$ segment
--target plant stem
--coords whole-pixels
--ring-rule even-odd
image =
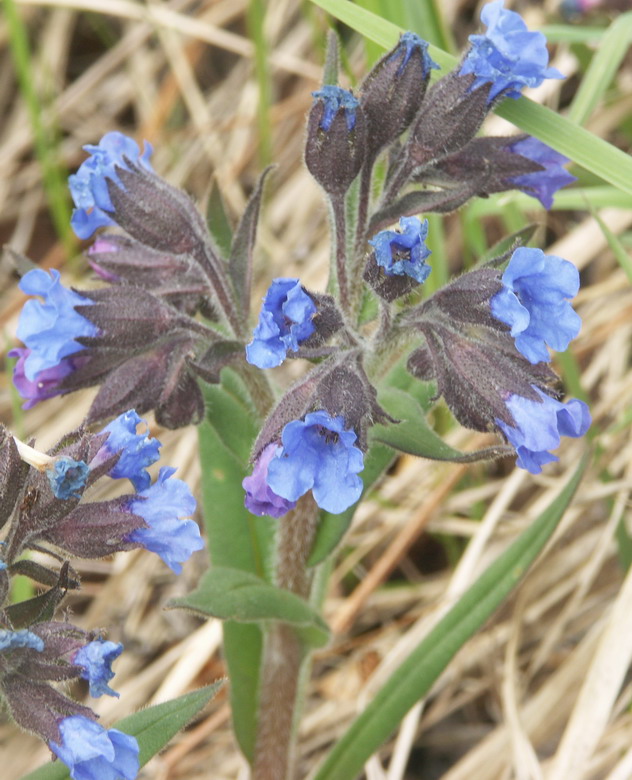
[[[299,678],[306,651],[302,641],[291,626],[281,623],[276,623],[271,626],[266,637],[261,677],[258,728],[252,776],[252,780],[291,780],[293,772],[296,725],[295,711],[299,695]],[[281,518],[278,532],[277,585],[305,598],[309,595],[311,580],[306,564],[314,540],[319,510],[311,495],[307,495],[300,499],[295,509]]]
[[[349,309],[349,289],[347,271],[346,223],[345,202],[344,195],[331,195],[331,203],[334,226],[334,242],[335,250],[336,272],[339,294],[340,303],[344,313],[348,313]]]
[[[356,237],[355,252],[356,258],[364,254],[366,238],[367,220],[371,194],[371,185],[374,159],[366,160],[361,173],[360,186],[360,190],[358,202],[358,213],[356,231]]]

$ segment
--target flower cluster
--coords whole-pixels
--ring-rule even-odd
[[[78,678],[86,681],[92,696],[113,695],[111,666],[123,647],[62,622],[32,621],[32,604],[6,606],[11,575],[25,571],[38,575],[55,607],[66,590],[79,586],[66,556],[94,558],[140,547],[155,553],[176,573],[202,542],[193,515],[197,504],[187,485],[164,466],[153,481],[148,469],[159,459],[160,445],[139,415],[154,411],[157,424],[171,428],[206,421],[235,463],[231,473],[243,475],[249,446],[252,473],[242,480],[246,508],[251,514],[300,519],[313,503],[329,514],[351,513],[365,490],[364,467],[374,480],[385,451],[425,452],[426,443],[408,413],[422,395],[418,380],[434,384],[425,395],[425,412],[440,395],[461,425],[496,434],[505,442],[493,454],[515,454],[517,465],[537,475],[565,436],[581,437],[592,423],[587,405],[579,400],[562,401],[549,350],[565,350],[582,325],[570,302],[579,290],[579,274],[571,262],[516,243],[509,252],[462,274],[428,296],[422,287],[429,275],[428,221],[417,215],[452,212],[473,198],[517,189],[550,208],[557,190],[573,181],[562,155],[531,136],[487,137],[478,133],[487,115],[500,101],[562,74],[550,66],[544,35],[529,31],[521,18],[496,0],[482,8],[483,33],[471,36],[460,65],[430,82],[437,67],[426,42],[409,32],[372,69],[354,93],[330,82],[315,91],[307,122],[305,165],[328,199],[332,232],[332,261],[326,293],[307,289],[298,278],[276,277],[269,286],[253,333],[249,319],[256,231],[266,173],[262,175],[233,234],[231,246],[208,225],[189,198],[156,174],[150,162],[153,148],[113,131],[85,149],[89,155],[69,183],[75,206],[71,225],[81,240],[106,227],[86,253],[101,286],[82,291],[63,287],[58,271],[31,270],[19,284],[29,297],[19,318],[14,383],[27,407],[85,387],[99,386],[84,425],[45,454],[15,439],[0,426],[0,528],[8,528],[0,555],[0,692],[17,724],[40,735],[77,779],[136,777],[139,747],[131,736],[100,726],[93,712],[60,693],[53,684]],[[128,493],[108,501],[85,501],[90,486],[105,477],[132,483]],[[288,357],[297,361],[285,372],[298,378],[282,394],[257,370],[281,367]],[[58,571],[19,558],[30,549],[49,553],[62,564]],[[381,154],[386,165],[375,176]]]
[[[8,528],[1,550],[3,559],[0,568],[0,682],[0,691],[15,722],[42,737],[78,780],[95,777],[135,778],[139,768],[137,740],[115,729],[105,729],[96,722],[96,715],[55,688],[52,683],[81,678],[87,681],[91,696],[118,695],[109,685],[113,675],[112,664],[124,649],[120,643],[107,641],[66,622],[42,621],[41,599],[54,606],[67,590],[79,586],[66,561],[58,571],[21,562],[24,553],[34,548],[61,561],[64,555],[99,558],[118,551],[142,548],[157,553],[172,570],[180,573],[182,563],[203,546],[197,524],[188,518],[195,510],[195,501],[184,481],[173,478],[174,469],[163,468],[154,484],[146,468],[159,458],[160,442],[149,435],[146,423],[132,410],[121,415],[96,434],[83,429],[67,436],[47,454],[40,452],[0,430],[0,525]],[[7,604],[11,575],[25,572],[51,587],[47,593],[17,604]],[[130,480],[137,492],[106,501],[83,501],[84,490],[103,478]]]
[[[74,780],[111,777],[126,780],[134,780],[139,770],[139,747],[136,739],[115,729],[106,729],[97,723],[97,716],[87,707],[78,704],[51,686],[50,682],[69,681],[80,677],[89,681],[90,696],[119,695],[107,685],[114,675],[111,664],[123,651],[122,645],[97,638],[69,623],[45,621],[33,624],[28,630],[0,629],[0,690],[11,714],[18,724],[40,735],[48,744],[52,752],[66,764]]]
[[[422,211],[450,212],[474,196],[520,188],[550,208],[555,191],[575,179],[562,168],[567,159],[530,136],[483,138],[475,137],[486,114],[499,99],[518,97],[524,86],[536,86],[545,79],[563,77],[549,66],[544,35],[528,31],[522,19],[497,0],[485,6],[480,17],[488,30],[472,37],[460,67],[427,88],[431,70],[437,67],[428,54],[427,44],[408,32],[361,83],[358,96],[330,84],[317,91],[308,123],[305,163],[330,198],[337,234],[344,235],[345,215],[339,198],[361,174],[357,255],[336,257],[336,280],[343,327],[338,333],[337,349],[356,350],[354,322],[362,295],[355,291],[359,273],[381,301],[382,322],[375,334],[375,349],[385,351],[389,337],[394,349],[406,331],[421,332],[425,342],[411,352],[407,366],[416,377],[434,382],[461,424],[481,430],[496,430],[517,451],[518,465],[537,473],[564,436],[582,436],[591,421],[585,404],[576,400],[564,405],[554,396],[555,373],[550,369],[548,348],[563,350],[579,332],[579,318],[568,302],[577,293],[579,280],[573,264],[534,249],[518,248],[501,275],[502,258],[453,282],[421,305],[406,312],[394,308],[429,277],[428,222],[413,216]],[[342,512],[357,501],[362,491],[361,473],[368,426],[384,419],[384,411],[366,400],[375,392],[364,371],[365,354],[354,370],[355,384],[348,380],[322,395],[327,362],[321,364],[278,403],[253,450],[253,473],[243,481],[246,507],[253,513],[282,517],[309,490],[325,511]],[[246,349],[247,361],[261,368],[280,365],[289,354],[310,358],[321,312],[314,294],[305,290],[296,279],[276,279],[269,288],[253,339]],[[371,171],[379,152],[408,131],[392,154],[382,199],[369,219]],[[344,393],[365,399],[362,413],[356,416]],[[342,359],[338,351],[327,359],[334,366]],[[423,188],[401,193],[410,182]],[[528,408],[539,407],[529,424]],[[399,218],[399,231],[387,227]]]
[[[514,447],[518,456],[517,465],[536,475],[544,464],[558,459],[547,450],[559,447],[561,436],[579,437],[586,433],[591,421],[587,405],[576,399],[562,405],[552,388],[557,378],[548,365],[550,357],[547,347],[564,350],[579,332],[581,320],[567,300],[577,293],[580,275],[572,264],[558,257],[545,255],[541,250],[521,247],[514,251],[503,273],[493,268],[483,268],[466,274],[448,285],[411,313],[408,322],[423,333],[425,344],[411,353],[408,363],[410,372],[424,380],[436,380],[440,392],[459,421],[467,427],[483,431],[495,429]]]
[[[577,292],[580,279],[572,263],[525,247],[455,280],[421,304],[410,304],[429,274],[428,223],[417,214],[452,211],[473,197],[519,188],[550,208],[556,190],[574,180],[563,167],[567,159],[529,135],[487,139],[476,134],[493,105],[560,73],[549,67],[545,36],[528,30],[520,17],[497,0],[482,8],[483,34],[473,35],[459,67],[430,84],[434,63],[427,43],[407,32],[362,81],[356,94],[330,83],[315,92],[308,122],[304,161],[330,201],[336,244],[328,295],[307,290],[297,278],[277,278],[271,282],[250,341],[247,327],[252,252],[263,178],[236,232],[231,257],[223,258],[192,201],[155,174],[149,160],[153,150],[115,132],[106,134],[69,182],[76,208],[72,225],[81,239],[114,224],[124,232],[101,234],[88,251],[89,262],[105,287],[81,292],[62,287],[58,272],[32,271],[21,280],[22,290],[39,298],[27,302],[20,318],[14,380],[27,405],[95,383],[100,386],[87,422],[118,416],[95,439],[83,433],[71,447],[57,453],[49,473],[57,502],[76,502],[95,473],[130,479],[136,492],[102,510],[72,507],[34,535],[75,554],[94,554],[107,539],[111,550],[142,546],[159,554],[175,572],[201,542],[191,515],[196,505],[186,486],[164,467],[153,485],[146,468],[158,459],[159,443],[136,430],[142,413],[154,408],[158,422],[171,428],[202,420],[207,412],[199,381],[220,383],[222,370],[230,365],[249,385],[253,369],[280,367],[288,356],[313,362],[311,370],[283,395],[264,421],[252,452],[253,473],[243,480],[247,508],[254,513],[282,517],[309,491],[323,510],[340,514],[358,501],[363,489],[361,474],[373,424],[401,425],[377,403],[389,351],[409,349],[408,368],[415,377],[434,382],[459,421],[478,430],[496,430],[517,452],[519,465],[537,473],[563,435],[582,436],[590,422],[587,410],[580,400],[563,405],[556,397],[548,349],[564,350],[579,331],[580,322],[569,301]],[[390,158],[381,199],[372,202],[373,168],[382,151]],[[348,234],[348,190],[358,176],[355,244]],[[90,525],[90,542],[77,529]]]

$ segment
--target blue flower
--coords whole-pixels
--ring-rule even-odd
[[[59,371],[59,366],[63,359],[84,348],[75,339],[82,337],[92,337],[98,334],[98,328],[87,319],[75,311],[75,306],[91,305],[91,301],[61,285],[59,272],[53,269],[48,273],[41,269],[34,269],[25,274],[18,285],[25,294],[41,296],[44,302],[33,299],[26,302],[20,315],[17,332],[17,337],[30,349],[23,362],[23,369],[25,377],[32,382],[38,382],[38,374],[46,369],[55,369]],[[65,372],[66,366],[60,372]]]
[[[489,95],[490,101],[502,93],[503,97],[519,98],[522,87],[537,87],[547,78],[565,78],[556,68],[547,67],[549,58],[545,36],[539,32],[530,32],[520,15],[512,11],[504,9],[504,0],[496,0],[484,6],[481,15],[481,20],[488,28],[485,34],[468,36],[471,46],[460,69],[460,75],[473,74],[477,76],[470,89],[475,89],[490,81],[492,85]]]
[[[246,348],[247,361],[260,368],[269,368],[279,366],[285,358],[288,350],[297,351],[300,343],[305,340],[314,333],[315,329],[312,319],[318,310],[312,298],[303,290],[298,279],[286,278],[278,278],[273,280],[264,299],[258,322],[253,334],[253,340]]]
[[[188,486],[182,480],[169,478],[176,472],[174,468],[162,467],[156,482],[146,489],[140,491],[137,498],[132,499],[129,503],[130,510],[144,519],[148,527],[135,530],[127,538],[131,541],[160,556],[166,565],[178,575],[182,570],[181,562],[187,561],[194,551],[202,549],[204,545],[197,525],[194,521],[187,518],[195,512],[196,502]]]
[[[348,132],[350,132],[354,129],[356,121],[356,111],[359,106],[359,101],[352,93],[340,87],[332,85],[325,85],[319,90],[311,93],[316,100],[322,100],[324,107],[324,111],[320,123],[320,128],[326,132],[330,130],[332,124],[337,114],[340,110],[344,110],[345,114]]]
[[[152,146],[145,141],[143,155],[134,140],[115,130],[104,135],[98,145],[87,145],[83,147],[91,156],[83,162],[76,174],[69,176],[69,186],[75,206],[71,220],[71,225],[78,238],[88,239],[98,227],[116,224],[107,213],[114,210],[108,191],[107,178],[119,184],[120,180],[115,167],[128,168],[126,160],[134,164],[141,165],[149,171],[153,170],[149,161],[153,151]]]
[[[547,345],[556,351],[564,351],[572,339],[578,335],[581,325],[581,319],[572,308],[567,299],[574,297],[579,289],[579,273],[573,264],[559,257],[545,254],[539,249],[521,247],[514,252],[502,277],[503,288],[491,300],[491,311],[494,317],[509,326],[518,351],[533,364],[550,361]]]
[[[106,426],[101,433],[108,433],[108,437],[92,462],[92,467],[116,453],[121,453],[117,463],[109,472],[109,476],[116,479],[129,478],[137,491],[141,491],[149,487],[151,481],[149,473],[144,469],[159,459],[160,441],[150,436],[146,421],[142,420],[134,409],[121,414]],[[136,433],[136,429],[139,424],[144,425],[144,430],[140,433]]]
[[[533,385],[542,402],[530,400],[518,395],[511,395],[505,403],[515,421],[516,426],[510,426],[497,418],[496,423],[506,436],[510,444],[515,447],[517,455],[517,465],[533,474],[540,473],[544,464],[559,459],[547,450],[559,448],[561,436],[567,436],[577,438],[585,434],[592,422],[588,407],[584,402],[574,399],[564,404],[549,396]]]
[[[114,675],[111,666],[112,662],[122,653],[123,645],[109,641],[95,640],[82,647],[72,655],[72,663],[83,668],[81,676],[89,682],[90,696],[97,697],[106,694],[118,697],[117,693],[108,686],[108,682]]]
[[[389,60],[391,60],[400,55],[402,48],[404,49],[404,55],[397,71],[397,75],[401,75],[414,51],[417,50],[421,53],[423,65],[422,74],[425,77],[430,69],[440,69],[439,65],[433,61],[427,50],[429,44],[413,32],[407,31],[402,34],[398,43]]]
[[[44,643],[42,639],[32,632],[26,629],[22,629],[14,631],[6,629],[0,629],[0,652],[5,651],[9,651],[18,648],[29,648],[41,652],[44,650]]]
[[[61,744],[51,741],[48,746],[70,770],[70,775],[73,780],[135,780],[139,770],[139,748],[136,739],[116,729],[105,729],[97,723],[82,715],[73,715],[62,719],[59,725]]]
[[[260,516],[266,515],[277,518],[285,514],[295,506],[296,501],[290,501],[275,494],[267,483],[268,469],[271,460],[282,451],[281,447],[273,442],[265,447],[255,462],[252,475],[242,480],[242,486],[246,492],[244,503],[247,509],[253,514]]]
[[[89,466],[83,461],[78,461],[68,456],[64,456],[57,459],[46,471],[53,493],[57,499],[67,500],[71,498],[80,498],[85,487],[89,472]]]
[[[430,273],[432,267],[425,263],[425,259],[430,256],[431,252],[424,243],[428,232],[428,220],[421,221],[416,217],[401,217],[399,223],[401,232],[390,230],[383,230],[376,234],[368,243],[375,248],[375,258],[378,265],[382,267],[387,275],[409,276],[419,283],[423,283]]]
[[[282,446],[268,466],[268,484],[275,494],[290,501],[295,501],[311,489],[316,503],[323,509],[337,515],[359,500],[364,482],[356,475],[364,469],[363,454],[354,444],[357,438],[354,430],[345,430],[343,417],[332,417],[325,411],[317,411],[306,415],[305,419],[292,421],[284,427],[282,435]]]
[[[510,151],[535,162],[542,166],[544,170],[520,175],[510,179],[511,183],[527,194],[538,199],[544,208],[549,209],[553,206],[553,195],[559,189],[575,181],[576,177],[569,173],[563,166],[570,160],[533,136],[529,136],[518,141],[508,147]]]

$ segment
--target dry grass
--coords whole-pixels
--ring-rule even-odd
[[[630,338],[632,331],[632,292],[594,219],[583,212],[548,216],[549,252],[574,260],[586,281],[577,303],[585,325],[575,347],[598,432],[595,461],[551,544],[510,601],[460,652],[425,702],[410,713],[393,742],[365,768],[368,780],[411,778],[454,780],[595,780],[632,778],[632,685],[627,673],[632,655],[632,580],[619,566],[615,533],[620,523],[630,523],[632,448],[629,425],[619,425],[631,403]],[[244,30],[245,0],[176,0],[143,4],[119,0],[18,0],[30,30],[38,84],[50,96],[44,118],[59,125],[61,160],[71,170],[82,160],[81,145],[119,128],[155,144],[155,169],[202,200],[214,176],[234,214],[240,213],[258,171],[253,47]],[[538,478],[500,466],[467,467],[402,458],[375,497],[361,508],[336,564],[325,612],[335,632],[331,645],[317,655],[301,735],[301,776],[306,775],[390,672],[477,576],[556,495],[587,444],[573,440],[560,449],[561,464]],[[79,565],[84,587],[67,601],[76,621],[85,627],[107,626],[111,638],[125,642],[126,651],[117,664],[118,700],[99,701],[96,708],[108,723],[146,704],[167,699],[221,677],[220,625],[159,608],[169,597],[188,591],[206,562],[200,553],[176,580],[154,556],[136,553]],[[274,99],[270,114],[276,172],[267,197],[258,250],[260,285],[275,275],[300,274],[307,286],[322,286],[327,252],[325,216],[319,191],[301,165],[304,116],[319,74],[316,38],[323,28],[318,12],[287,0],[270,0],[266,28],[270,46]],[[66,260],[48,221],[27,116],[10,69],[6,30],[0,17],[0,231],[3,241],[45,267],[63,267]],[[246,778],[246,768],[232,740],[227,699],[222,693],[203,716],[146,767],[140,776],[153,780]],[[24,431],[45,447],[82,420],[92,392],[44,403],[24,416]],[[13,780],[48,759],[47,749],[6,722],[0,725],[1,777]],[[196,489],[200,480],[195,431],[159,432],[168,462]],[[0,322],[10,344],[23,298],[7,261],[0,266]],[[621,120],[620,106],[599,111],[595,129],[609,139]],[[630,229],[632,213],[605,208],[600,216],[617,235]],[[13,425],[7,375],[0,383],[0,421]],[[456,430],[451,439],[466,448],[480,444],[480,435]],[[459,551],[468,543],[456,566],[448,566],[447,553]],[[566,72],[575,67],[573,56],[564,51]],[[545,99],[555,102],[559,88],[556,82]],[[452,2],[449,13],[456,14],[465,3]],[[450,244],[456,261],[461,241]]]

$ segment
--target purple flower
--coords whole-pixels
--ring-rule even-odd
[[[345,112],[347,128],[350,133],[354,128],[356,123],[356,111],[359,106],[359,102],[355,96],[350,92],[340,87],[332,85],[325,85],[319,90],[311,93],[316,100],[321,100],[324,105],[324,111],[320,123],[320,128],[326,132],[330,130],[333,121],[340,110]]]
[[[532,386],[541,398],[542,402],[527,399],[518,395],[511,395],[506,403],[515,421],[516,426],[510,426],[500,420],[495,420],[498,426],[506,436],[510,444],[515,447],[517,455],[517,465],[533,474],[540,473],[544,464],[559,459],[547,450],[559,448],[561,436],[567,436],[577,438],[585,434],[592,422],[588,407],[584,402],[574,399],[564,404],[545,394],[539,388]]]
[[[295,506],[296,502],[288,500],[277,495],[267,483],[268,471],[269,464],[276,454],[281,452],[282,448],[274,443],[270,443],[263,450],[255,462],[252,475],[242,480],[242,485],[246,493],[244,502],[247,509],[253,514],[261,516],[266,515],[277,518],[285,514]]]
[[[485,34],[468,36],[471,46],[461,66],[460,75],[473,74],[477,77],[470,88],[474,90],[486,83],[491,82],[492,86],[489,95],[489,102],[500,94],[504,97],[518,98],[523,87],[537,87],[547,78],[565,78],[556,68],[547,67],[549,58],[545,36],[539,32],[530,32],[520,15],[512,11],[504,9],[504,0],[496,0],[485,5],[481,13],[481,20],[487,27]]]
[[[149,487],[139,492],[138,497],[129,502],[130,511],[144,519],[148,527],[135,530],[128,536],[128,540],[141,545],[146,549],[159,555],[165,563],[178,575],[182,569],[181,563],[187,560],[194,551],[202,549],[204,545],[197,525],[194,521],[187,518],[195,512],[196,502],[187,485],[182,480],[169,478],[176,472],[174,468],[162,467],[156,482]]]
[[[26,301],[19,318],[17,337],[25,344],[29,351],[25,356],[20,368],[27,380],[38,383],[40,372],[52,368],[62,379],[68,372],[69,364],[60,365],[64,359],[84,348],[76,339],[83,337],[94,337],[98,332],[96,326],[76,311],[74,307],[90,305],[91,301],[62,285],[59,272],[53,269],[48,273],[41,269],[35,269],[25,274],[18,285],[25,294],[41,296],[43,301],[33,299]]]
[[[64,718],[58,725],[61,736],[61,744],[51,741],[48,747],[68,766],[72,780],[134,780],[139,770],[139,749],[136,739],[115,729],[106,730],[97,723],[82,715],[75,715]]]
[[[26,629],[22,629],[15,631],[4,629],[0,629],[0,652],[13,650],[17,648],[29,648],[41,652],[44,650],[44,643],[42,639],[34,633]]]
[[[114,675],[111,666],[112,662],[122,653],[123,645],[109,641],[95,640],[82,647],[72,655],[72,663],[82,668],[81,676],[89,682],[90,695],[96,698],[104,694],[119,697],[117,693],[108,686],[108,682]]]
[[[285,358],[288,350],[297,351],[300,343],[305,340],[314,333],[315,329],[312,319],[317,311],[316,305],[310,296],[304,291],[298,279],[286,278],[278,278],[273,280],[264,299],[258,322],[253,334],[253,340],[246,348],[247,361],[260,368],[271,368],[280,365]]]
[[[160,441],[150,437],[147,423],[138,416],[134,409],[120,415],[106,426],[101,433],[107,433],[108,437],[92,462],[90,467],[94,468],[99,463],[117,453],[121,453],[117,463],[109,472],[109,476],[115,479],[129,478],[137,491],[141,491],[149,487],[151,481],[149,473],[144,469],[159,459]],[[135,433],[139,424],[145,426],[141,433]]]
[[[89,472],[89,466],[83,461],[78,461],[68,456],[64,456],[57,459],[52,466],[45,471],[47,475],[54,495],[57,499],[67,500],[71,498],[80,498],[85,487]]]
[[[87,145],[83,147],[91,156],[83,162],[76,174],[69,176],[69,186],[74,203],[76,207],[72,214],[71,225],[77,236],[82,239],[88,239],[98,227],[116,224],[107,213],[114,210],[108,191],[107,178],[120,185],[120,180],[116,171],[116,167],[128,169],[128,163],[141,165],[149,171],[153,170],[149,161],[153,151],[152,146],[145,142],[142,156],[137,143],[132,139],[119,132],[114,131],[104,135],[98,145]]]
[[[343,417],[332,417],[325,411],[317,411],[306,415],[305,419],[292,421],[283,428],[282,445],[268,466],[268,484],[275,494],[290,501],[295,501],[311,489],[315,500],[321,508],[332,513],[341,513],[359,499],[363,486],[362,479],[356,475],[364,469],[363,452],[353,445],[357,438],[354,430],[345,430]]]
[[[570,160],[533,136],[528,136],[509,146],[510,151],[535,162],[544,168],[540,171],[524,174],[511,178],[510,181],[521,190],[527,194],[538,199],[544,208],[549,209],[553,206],[553,195],[559,189],[573,182],[577,179],[562,166]]]
[[[407,275],[419,283],[423,283],[430,273],[431,267],[425,263],[425,259],[430,256],[431,252],[424,243],[428,232],[428,220],[421,221],[416,217],[401,217],[399,223],[401,232],[390,230],[383,230],[376,234],[368,243],[374,247],[375,258],[378,265],[382,267],[388,276],[400,276]]]
[[[550,361],[547,345],[556,351],[564,351],[572,339],[578,335],[581,325],[581,319],[573,309],[567,299],[574,297],[579,289],[579,273],[573,264],[559,257],[545,254],[539,249],[521,247],[514,252],[502,277],[503,288],[491,300],[491,311],[494,318],[510,326],[517,350],[533,364]]]
[[[51,398],[63,392],[59,385],[63,379],[74,371],[77,366],[75,361],[72,357],[63,359],[56,365],[39,371],[35,381],[28,379],[25,373],[25,363],[31,352],[30,348],[18,347],[9,351],[8,356],[18,358],[13,373],[13,382],[18,392],[22,398],[27,399],[21,408],[30,409],[41,401]]]

